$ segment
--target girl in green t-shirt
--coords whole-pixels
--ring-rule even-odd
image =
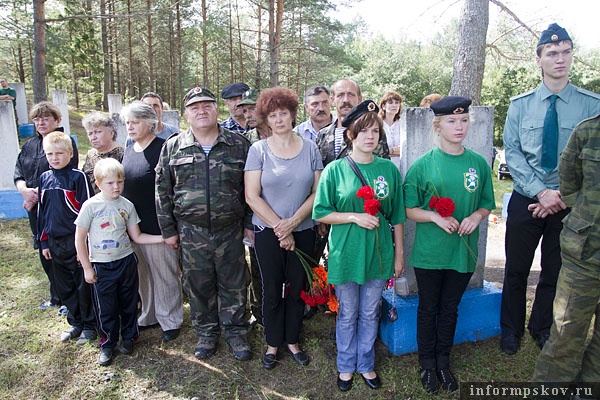
[[[313,209],[313,217],[320,222],[332,225],[329,238],[328,281],[333,284],[339,302],[338,319],[336,324],[337,364],[338,372],[337,385],[342,392],[351,389],[354,373],[358,372],[370,388],[375,389],[381,387],[381,381],[375,370],[374,344],[379,324],[379,305],[386,280],[394,275],[399,276],[404,271],[403,254],[403,224],[405,216],[401,177],[398,169],[391,161],[374,156],[373,152],[384,132],[376,104],[370,100],[366,100],[353,108],[341,123],[347,129],[346,135],[352,142],[353,151],[350,157],[368,184],[363,186],[361,180],[353,170],[348,159],[339,159],[327,165],[321,176]],[[394,227],[395,248],[386,218]],[[373,204],[375,208],[369,209],[368,204]],[[356,196],[360,189],[362,197]]]
[[[431,104],[430,108],[434,111],[433,130],[439,137],[439,146],[422,156],[411,165],[405,178],[404,191],[407,217],[416,222],[415,238],[409,262],[414,267],[419,293],[419,305],[417,313],[417,338],[422,384],[427,392],[437,392],[439,383],[444,390],[451,392],[458,390],[458,385],[450,369],[449,358],[454,339],[459,303],[476,266],[480,222],[486,219],[495,206],[490,167],[481,155],[463,147],[462,143],[467,135],[470,123],[469,113],[470,99],[456,96],[449,96]]]

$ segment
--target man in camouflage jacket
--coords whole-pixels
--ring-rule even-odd
[[[192,323],[199,338],[194,355],[202,360],[215,354],[221,325],[224,329],[226,342],[232,347],[234,357],[239,360],[251,359],[250,348],[245,338],[249,327],[245,315],[249,277],[242,240],[244,233],[251,236],[251,213],[245,202],[243,172],[250,143],[246,138],[223,128],[217,124],[218,113],[215,96],[205,88],[194,88],[187,93],[184,99],[186,119],[190,125],[190,129],[168,140],[163,147],[156,171],[157,216],[165,243],[174,248],[180,248],[183,273],[183,286],[189,297]]]
[[[564,225],[560,238],[562,254],[562,267],[559,275],[554,302],[553,321],[549,339],[540,353],[533,379],[536,382],[600,382],[600,168],[600,114],[580,123],[574,130],[561,156],[559,167],[560,192],[566,205],[571,207],[571,211],[563,220]],[[585,347],[590,325],[595,314],[595,323],[591,342]],[[599,398],[600,393],[588,394],[584,398]]]

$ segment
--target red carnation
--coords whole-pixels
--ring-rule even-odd
[[[438,201],[440,198],[441,197],[436,195],[431,198],[429,202],[429,206],[430,210],[434,210],[436,209],[436,205]]]
[[[368,186],[362,186],[357,192],[356,194],[358,198],[361,198],[366,200],[373,199],[375,196],[374,190],[372,187]]]
[[[436,202],[435,207],[440,216],[444,217],[448,217],[452,215],[455,210],[456,206],[454,202],[451,198],[438,198],[440,199]]]
[[[380,200],[368,199],[364,201],[364,208],[365,212],[371,215],[375,216],[379,211],[380,205]]]
[[[300,293],[300,296],[303,301],[308,305],[312,307],[314,307],[317,305],[317,301],[313,298],[313,296],[308,295],[303,289]]]

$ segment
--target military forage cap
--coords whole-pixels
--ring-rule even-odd
[[[377,105],[371,100],[364,100],[364,101],[353,107],[350,111],[342,121],[342,126],[347,128],[351,126],[351,124],[364,114],[368,112],[373,112],[378,113],[379,109]]]
[[[240,103],[238,103],[237,107],[239,107],[245,105],[255,105],[257,102],[259,95],[261,91],[260,89],[255,89],[251,88],[242,94],[242,99]]]
[[[235,97],[242,96],[245,91],[249,90],[249,86],[247,84],[239,82],[238,82],[225,86],[222,90],[221,96],[223,99],[227,99]]]
[[[566,30],[555,23],[549,25],[547,29],[543,31],[540,37],[539,41],[537,45],[538,46],[550,43],[557,43],[561,41],[566,40],[572,41],[569,35]]]
[[[200,102],[207,101],[216,102],[215,96],[209,89],[199,87],[195,87],[187,92],[183,100],[185,107],[195,103]]]
[[[433,111],[435,116],[451,115],[456,114],[465,114],[469,112],[469,107],[473,101],[470,99],[465,97],[455,96],[448,96],[430,104],[430,107]]]

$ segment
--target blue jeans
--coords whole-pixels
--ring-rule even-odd
[[[338,373],[351,373],[358,372],[362,374],[374,371],[375,357],[374,344],[378,333],[379,317],[379,306],[383,289],[385,284],[385,280],[377,279],[369,281],[362,285],[352,282],[335,285],[335,292],[339,301],[338,319],[336,325],[336,340],[338,353],[337,358]]]

